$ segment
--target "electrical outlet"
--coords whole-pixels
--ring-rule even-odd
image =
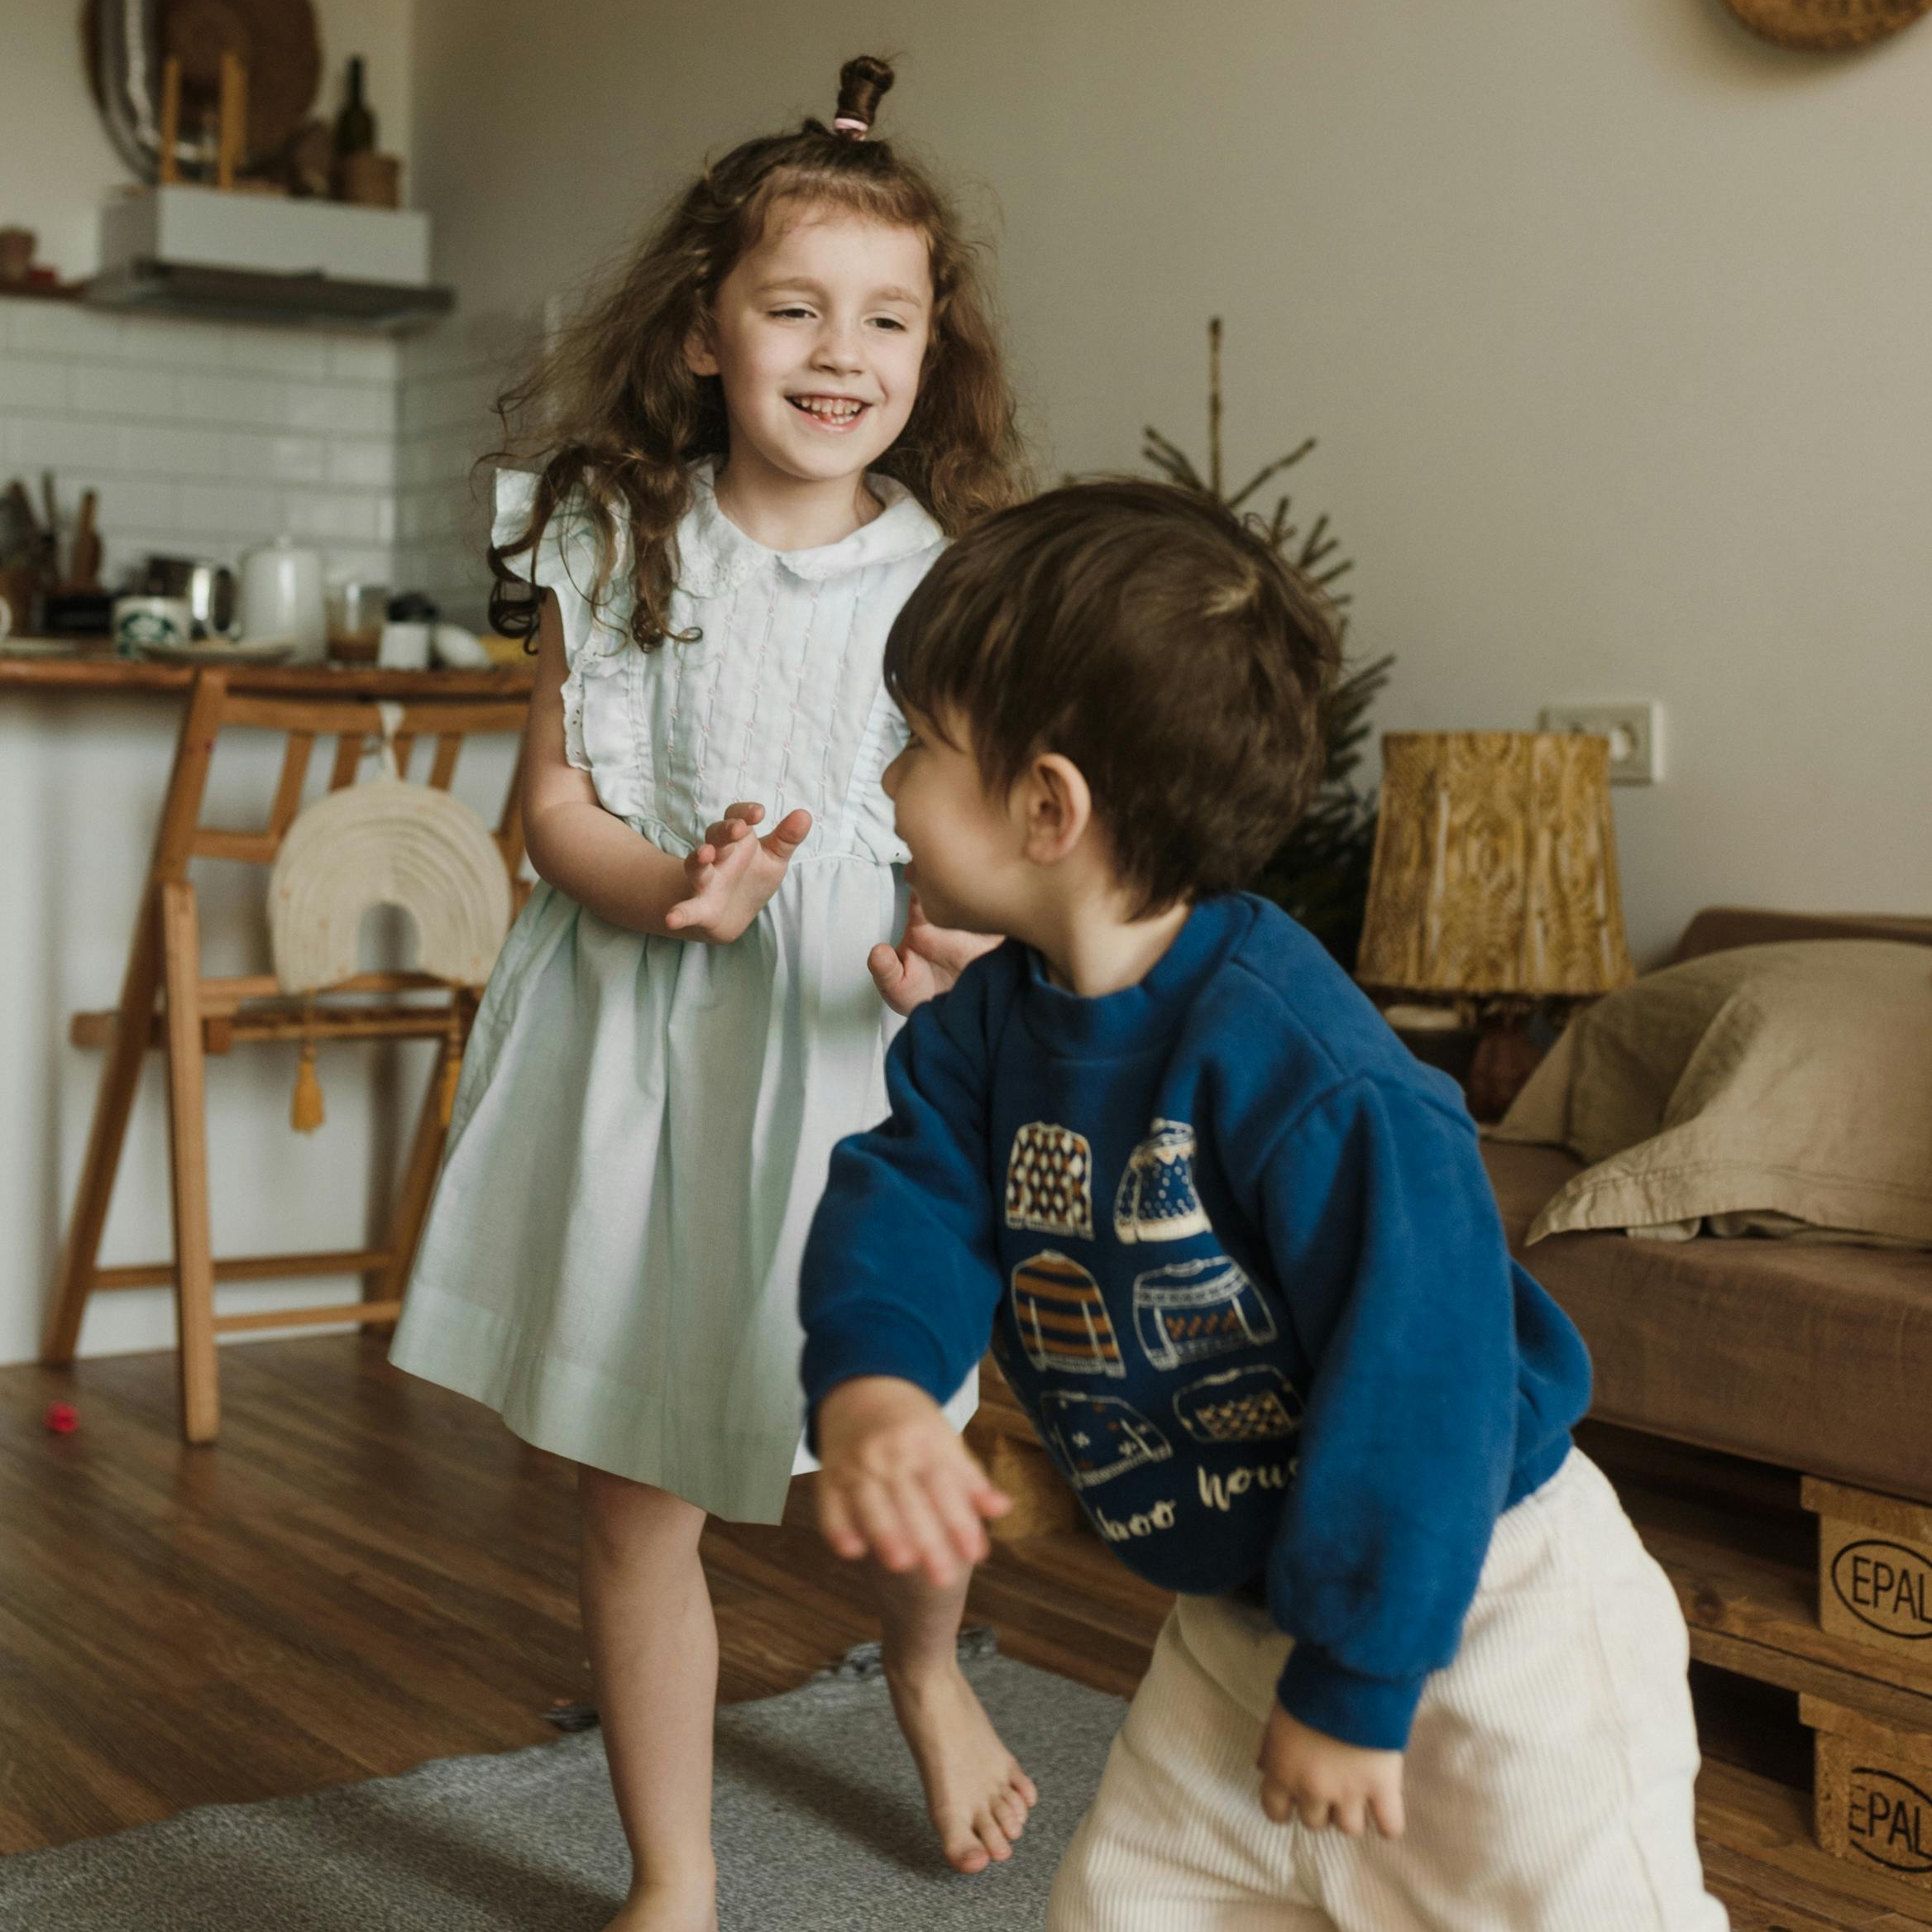
[[[1580,733],[1605,737],[1609,740],[1609,777],[1615,784],[1652,784],[1663,777],[1662,705],[1653,702],[1619,704],[1600,703],[1551,705],[1541,712],[1540,728],[1546,732]]]

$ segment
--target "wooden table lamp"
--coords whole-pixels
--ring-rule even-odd
[[[1480,1119],[1499,1117],[1537,1061],[1524,1023],[1537,1005],[1594,998],[1632,980],[1619,885],[1605,739],[1575,734],[1386,734],[1380,815],[1356,978],[1369,988],[1456,1004],[1483,1026],[1469,1081],[1470,1107]]]

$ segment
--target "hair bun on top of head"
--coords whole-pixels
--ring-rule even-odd
[[[863,141],[874,119],[878,102],[894,84],[895,74],[889,63],[871,55],[861,55],[846,62],[841,69],[836,117],[832,124],[832,132],[844,139]]]

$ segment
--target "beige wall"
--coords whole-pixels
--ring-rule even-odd
[[[1667,706],[1667,781],[1617,800],[1633,937],[1652,954],[1702,901],[1932,910],[1930,444],[1932,441],[1932,23],[1849,60],[1788,56],[1753,41],[1710,0],[823,0],[583,1],[564,14],[514,0],[418,0],[415,69],[419,189],[437,218],[442,261],[472,313],[568,285],[713,146],[829,107],[837,60],[865,47],[902,56],[888,126],[917,137],[1004,222],[1001,256],[1015,355],[1047,471],[1131,464],[1144,422],[1198,439],[1203,318],[1227,317],[1232,459],[1259,461],[1306,430],[1322,440],[1302,475],[1359,558],[1358,644],[1400,654],[1385,726],[1528,726],[1553,699],[1651,697]]]
[[[4,0],[0,35],[0,223],[33,227],[40,237],[40,258],[55,265],[67,280],[85,277],[98,265],[98,209],[110,189],[128,178],[88,93],[82,56],[80,0]],[[352,54],[366,57],[368,93],[384,151],[410,157],[410,0],[313,0],[322,47],[323,74],[315,111],[331,118],[341,104],[344,65]]]

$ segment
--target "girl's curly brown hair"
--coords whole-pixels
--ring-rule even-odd
[[[935,302],[919,392],[906,429],[874,466],[905,485],[950,536],[1024,494],[1015,412],[973,246],[949,201],[921,167],[863,134],[894,75],[886,62],[862,55],[841,69],[837,132],[811,118],[794,132],[745,141],[710,165],[675,202],[620,273],[496,404],[504,442],[483,463],[534,471],[538,479],[528,528],[507,544],[490,544],[490,622],[500,633],[533,640],[541,603],[510,560],[533,554],[551,517],[568,504],[585,517],[599,552],[592,604],[604,605],[629,536],[632,639],[650,650],[670,634],[670,605],[679,569],[675,532],[692,501],[691,463],[728,454],[727,424],[720,380],[691,372],[684,352],[725,276],[759,237],[774,206],[786,201],[829,205],[921,232],[927,243]]]

